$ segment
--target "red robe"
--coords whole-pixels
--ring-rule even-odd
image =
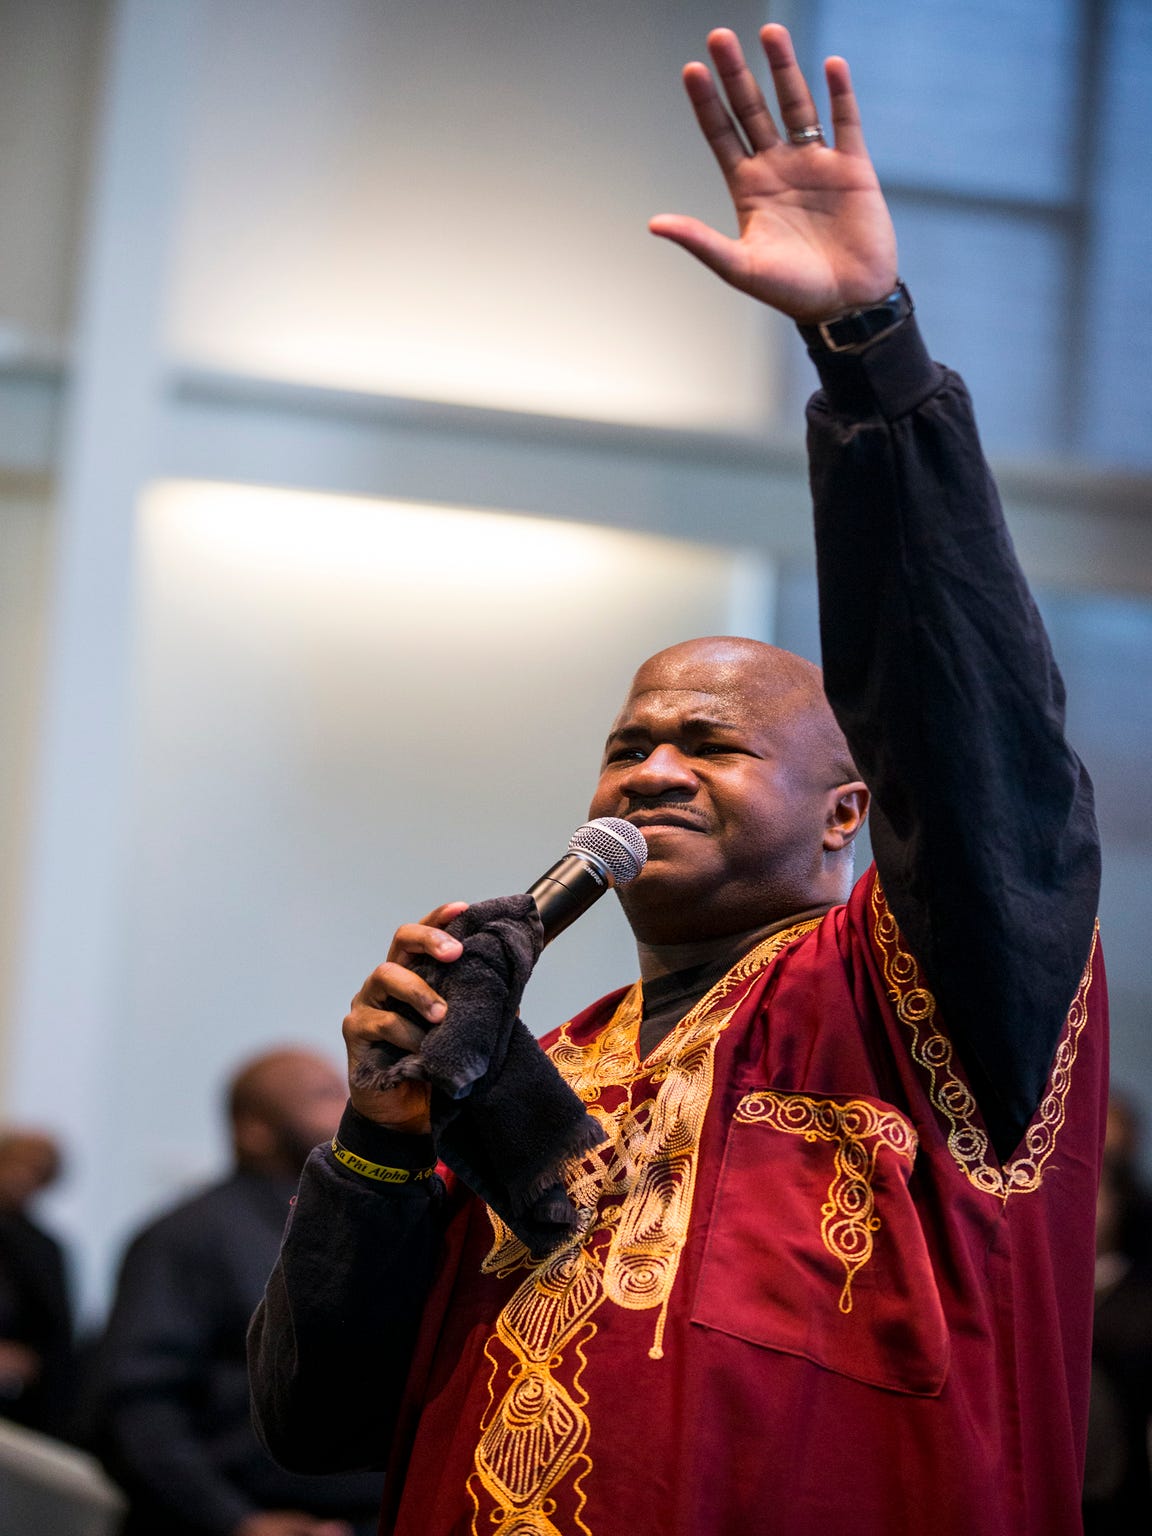
[[[1071,1536],[1079,1531],[1092,1310],[1095,1194],[1106,1088],[1105,989],[1101,954],[1095,944],[1057,1051],[1044,1099],[1012,1161],[999,1165],[935,1004],[869,870],[846,906],[769,938],[710,991],[645,1062],[638,1061],[639,987],[603,999],[544,1041],[555,1063],[605,1127],[606,1141],[570,1173],[574,1202],[588,1213],[583,1238],[537,1265],[495,1216],[459,1186],[441,1274],[427,1308],[397,1440],[381,1530],[401,1536],[878,1536]]]

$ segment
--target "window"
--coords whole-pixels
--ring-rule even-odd
[[[932,352],[964,374],[974,396],[986,444],[991,453],[1023,460],[1067,457],[1136,466],[1152,464],[1152,394],[1145,385],[1152,335],[1152,161],[1146,152],[1149,89],[1152,84],[1152,5],[1142,0],[820,0],[798,35],[802,56],[810,66],[830,52],[843,53],[852,63],[872,150],[898,224],[902,273],[916,297]],[[798,393],[810,387],[806,369]]]

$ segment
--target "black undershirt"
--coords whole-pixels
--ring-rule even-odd
[[[823,915],[830,907],[822,906],[806,910],[770,925],[750,936],[744,935],[721,955],[703,963],[643,982],[643,1012],[636,1053],[642,1062],[648,1057],[704,995],[746,954],[773,935],[797,924]]]

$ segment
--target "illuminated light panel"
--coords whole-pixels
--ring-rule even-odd
[[[224,567],[257,569],[268,576],[298,574],[311,580],[338,577],[343,581],[372,585],[407,570],[425,580],[472,589],[522,585],[528,577],[581,588],[626,549],[635,556],[648,547],[691,549],[690,545],[548,519],[447,507],[206,482],[162,482],[149,490],[143,510],[148,537]]]
[[[481,630],[488,638],[623,625],[623,632],[671,629],[663,643],[716,629],[764,635],[772,612],[770,572],[752,552],[541,517],[227,483],[164,480],[153,484],[142,499],[139,542],[141,602],[177,613],[207,602],[214,611],[213,624],[255,633],[258,611],[295,614],[297,623],[321,621],[329,633],[422,635],[469,644]],[[714,598],[726,594],[718,614]]]

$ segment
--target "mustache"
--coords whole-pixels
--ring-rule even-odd
[[[708,821],[700,812],[693,809],[690,804],[683,801],[670,800],[666,801],[647,801],[630,804],[624,815],[625,819],[642,830],[647,826],[671,825],[698,831],[708,830]]]

